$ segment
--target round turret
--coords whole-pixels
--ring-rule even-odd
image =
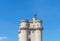
[[[28,20],[21,20],[20,28],[27,28],[28,26]]]
[[[36,28],[42,28],[42,20],[36,20],[35,27]]]

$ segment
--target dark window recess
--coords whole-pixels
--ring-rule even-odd
[[[31,41],[30,37],[29,40],[30,41]]]
[[[31,32],[29,30],[28,34],[29,36]]]
[[[21,31],[18,32],[21,33]]]

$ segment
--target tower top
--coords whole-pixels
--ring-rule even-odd
[[[35,13],[33,17],[33,20],[32,20],[35,25],[36,22],[41,23],[42,23],[42,20],[37,20],[37,14]]]
[[[37,16],[36,12],[33,17],[33,21],[35,21]]]
[[[36,12],[34,15],[34,18],[38,17],[37,16]]]

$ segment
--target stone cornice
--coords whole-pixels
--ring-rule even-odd
[[[20,30],[43,30],[43,28],[20,28]]]

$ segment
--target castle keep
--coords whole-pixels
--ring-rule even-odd
[[[42,20],[37,20],[36,15],[36,13],[33,18],[31,19],[33,20],[21,20],[21,23],[19,25],[18,37],[18,41],[42,41],[42,29],[43,31],[42,24]]]

